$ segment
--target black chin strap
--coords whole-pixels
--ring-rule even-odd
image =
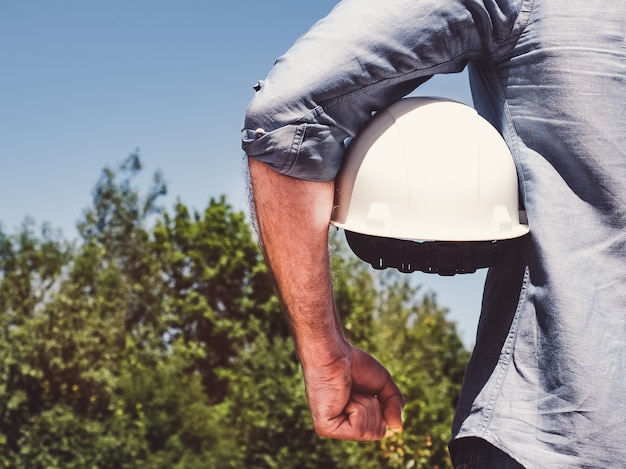
[[[420,242],[365,235],[349,231],[345,231],[347,242],[354,253],[361,259],[370,264],[376,269],[395,268],[402,273],[410,273],[416,271],[438,274],[444,276],[452,276],[456,274],[472,273],[479,269],[495,265],[501,261],[505,247],[515,240],[486,241],[456,242],[444,241],[430,241]]]

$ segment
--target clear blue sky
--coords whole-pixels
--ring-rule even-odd
[[[148,174],[161,169],[168,184],[168,207],[178,198],[187,205],[202,210],[211,196],[225,194],[235,209],[247,209],[240,145],[240,130],[245,107],[252,95],[252,85],[267,74],[275,59],[317,20],[326,14],[337,2],[328,0],[303,1],[285,0],[211,2],[207,0],[132,0],[85,1],[81,0],[0,1],[0,221],[3,231],[13,234],[27,215],[38,223],[48,222],[70,238],[76,237],[75,224],[90,201],[92,189],[104,165],[114,166],[138,148]],[[485,272],[448,278],[413,273],[416,282],[437,293],[440,304],[449,308],[465,343],[472,346]],[[418,90],[418,94],[445,96],[471,103],[465,73],[433,79]]]

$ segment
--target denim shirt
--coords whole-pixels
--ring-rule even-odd
[[[622,468],[626,459],[626,2],[620,0],[395,0],[343,0],[279,59],[267,78],[256,86],[257,92],[246,112],[242,145],[249,157],[264,161],[281,173],[309,180],[332,180],[341,164],[345,139],[355,135],[377,111],[412,91],[434,74],[458,72],[468,66],[475,107],[503,134],[515,158],[522,198],[531,228],[531,236],[488,273],[476,343],[468,368],[453,428],[453,439],[474,436],[487,440],[529,468]]]

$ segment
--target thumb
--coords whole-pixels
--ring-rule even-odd
[[[405,404],[405,400],[401,392],[391,377],[389,379],[381,391],[378,396],[383,412],[383,416],[387,426],[391,428],[395,432],[402,431],[402,411]]]

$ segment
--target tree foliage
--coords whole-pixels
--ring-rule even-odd
[[[244,214],[233,210],[224,197],[210,200],[204,212],[192,211],[179,200],[170,213],[158,205],[167,188],[158,172],[144,196],[134,185],[141,168],[141,160],[135,153],[114,170],[106,167],[94,188],[92,203],[79,224],[81,241],[73,245],[45,225],[39,233],[27,222],[17,234],[0,234],[0,467],[23,468],[339,468],[448,468],[446,445],[456,398],[468,353],[433,295],[423,295],[402,275],[373,273],[351,255],[337,236],[333,236],[333,269],[338,309],[350,340],[378,357],[390,370],[407,397],[405,432],[382,441],[367,444],[320,439],[312,430],[301,372],[269,275]]]

